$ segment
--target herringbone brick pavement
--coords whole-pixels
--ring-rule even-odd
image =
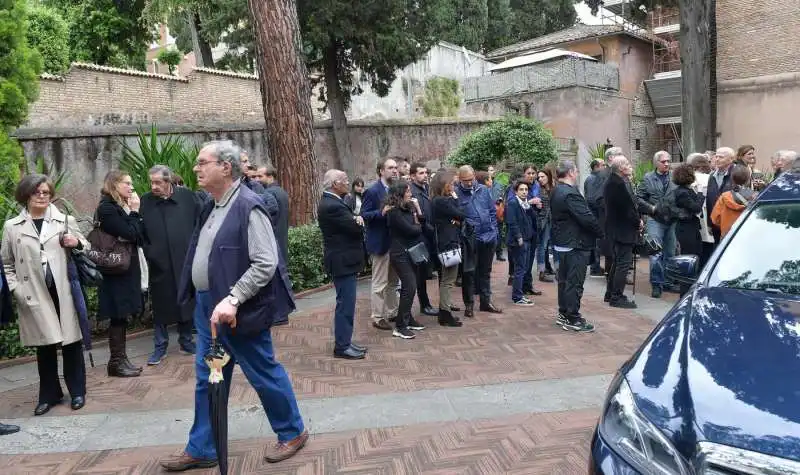
[[[328,306],[293,315],[288,326],[274,328],[273,335],[278,359],[287,367],[298,398],[330,397],[410,391],[613,373],[638,347],[653,327],[653,323],[626,310],[611,309],[594,297],[584,296],[583,313],[598,326],[593,334],[568,333],[554,325],[556,284],[538,283],[539,288],[545,292],[531,309],[510,306],[510,288],[506,284],[506,266],[495,269],[493,277],[494,300],[506,310],[501,316],[481,313],[460,328],[439,327],[434,317],[418,317],[428,327],[413,340],[400,340],[370,326],[368,295],[360,295],[354,341],[370,346],[366,360],[352,362],[332,358],[332,308]],[[87,404],[79,414],[123,412],[193,407],[194,359],[172,352],[158,367],[146,367],[140,378],[107,378],[104,366],[88,370]],[[4,392],[0,404],[0,419],[27,416],[36,404],[38,384]],[[237,367],[230,395],[231,405],[258,403],[257,397]],[[59,406],[44,417],[75,414],[67,407]],[[428,282],[434,303],[438,298],[434,283]],[[460,289],[455,288],[456,301],[460,301]],[[137,363],[145,365],[142,357]]]
[[[588,451],[592,428],[599,414],[594,410],[525,415],[499,419],[422,425],[313,436],[307,446],[293,458],[275,465],[264,462],[265,448],[269,440],[232,441],[230,445],[230,473],[235,474],[387,474],[476,474],[575,475],[586,472]],[[34,473],[39,474],[149,474],[162,473],[157,463],[161,458],[181,452],[182,446],[61,454],[0,456],[0,473],[11,475]],[[219,472],[208,470],[191,472],[210,475]]]

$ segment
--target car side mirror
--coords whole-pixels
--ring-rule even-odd
[[[690,286],[694,284],[699,274],[699,257],[696,255],[679,255],[667,259],[665,263],[665,272],[668,280],[676,283]]]

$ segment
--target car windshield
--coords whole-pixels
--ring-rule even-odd
[[[709,281],[709,285],[751,290],[757,290],[795,294],[800,294],[800,203],[796,202],[761,203],[744,221],[731,239],[712,272]]]

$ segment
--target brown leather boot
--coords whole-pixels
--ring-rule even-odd
[[[109,340],[110,358],[107,367],[108,376],[113,377],[139,377],[142,372],[126,365],[125,344],[125,337],[126,329],[123,327],[109,327]]]
[[[142,366],[134,366],[128,358],[126,349],[127,337],[127,328],[121,326],[122,339],[121,337],[122,352],[124,364],[127,368],[140,373],[144,370]]]

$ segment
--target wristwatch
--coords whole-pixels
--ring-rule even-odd
[[[237,308],[240,304],[239,299],[231,295],[230,294],[227,298],[228,303]]]

